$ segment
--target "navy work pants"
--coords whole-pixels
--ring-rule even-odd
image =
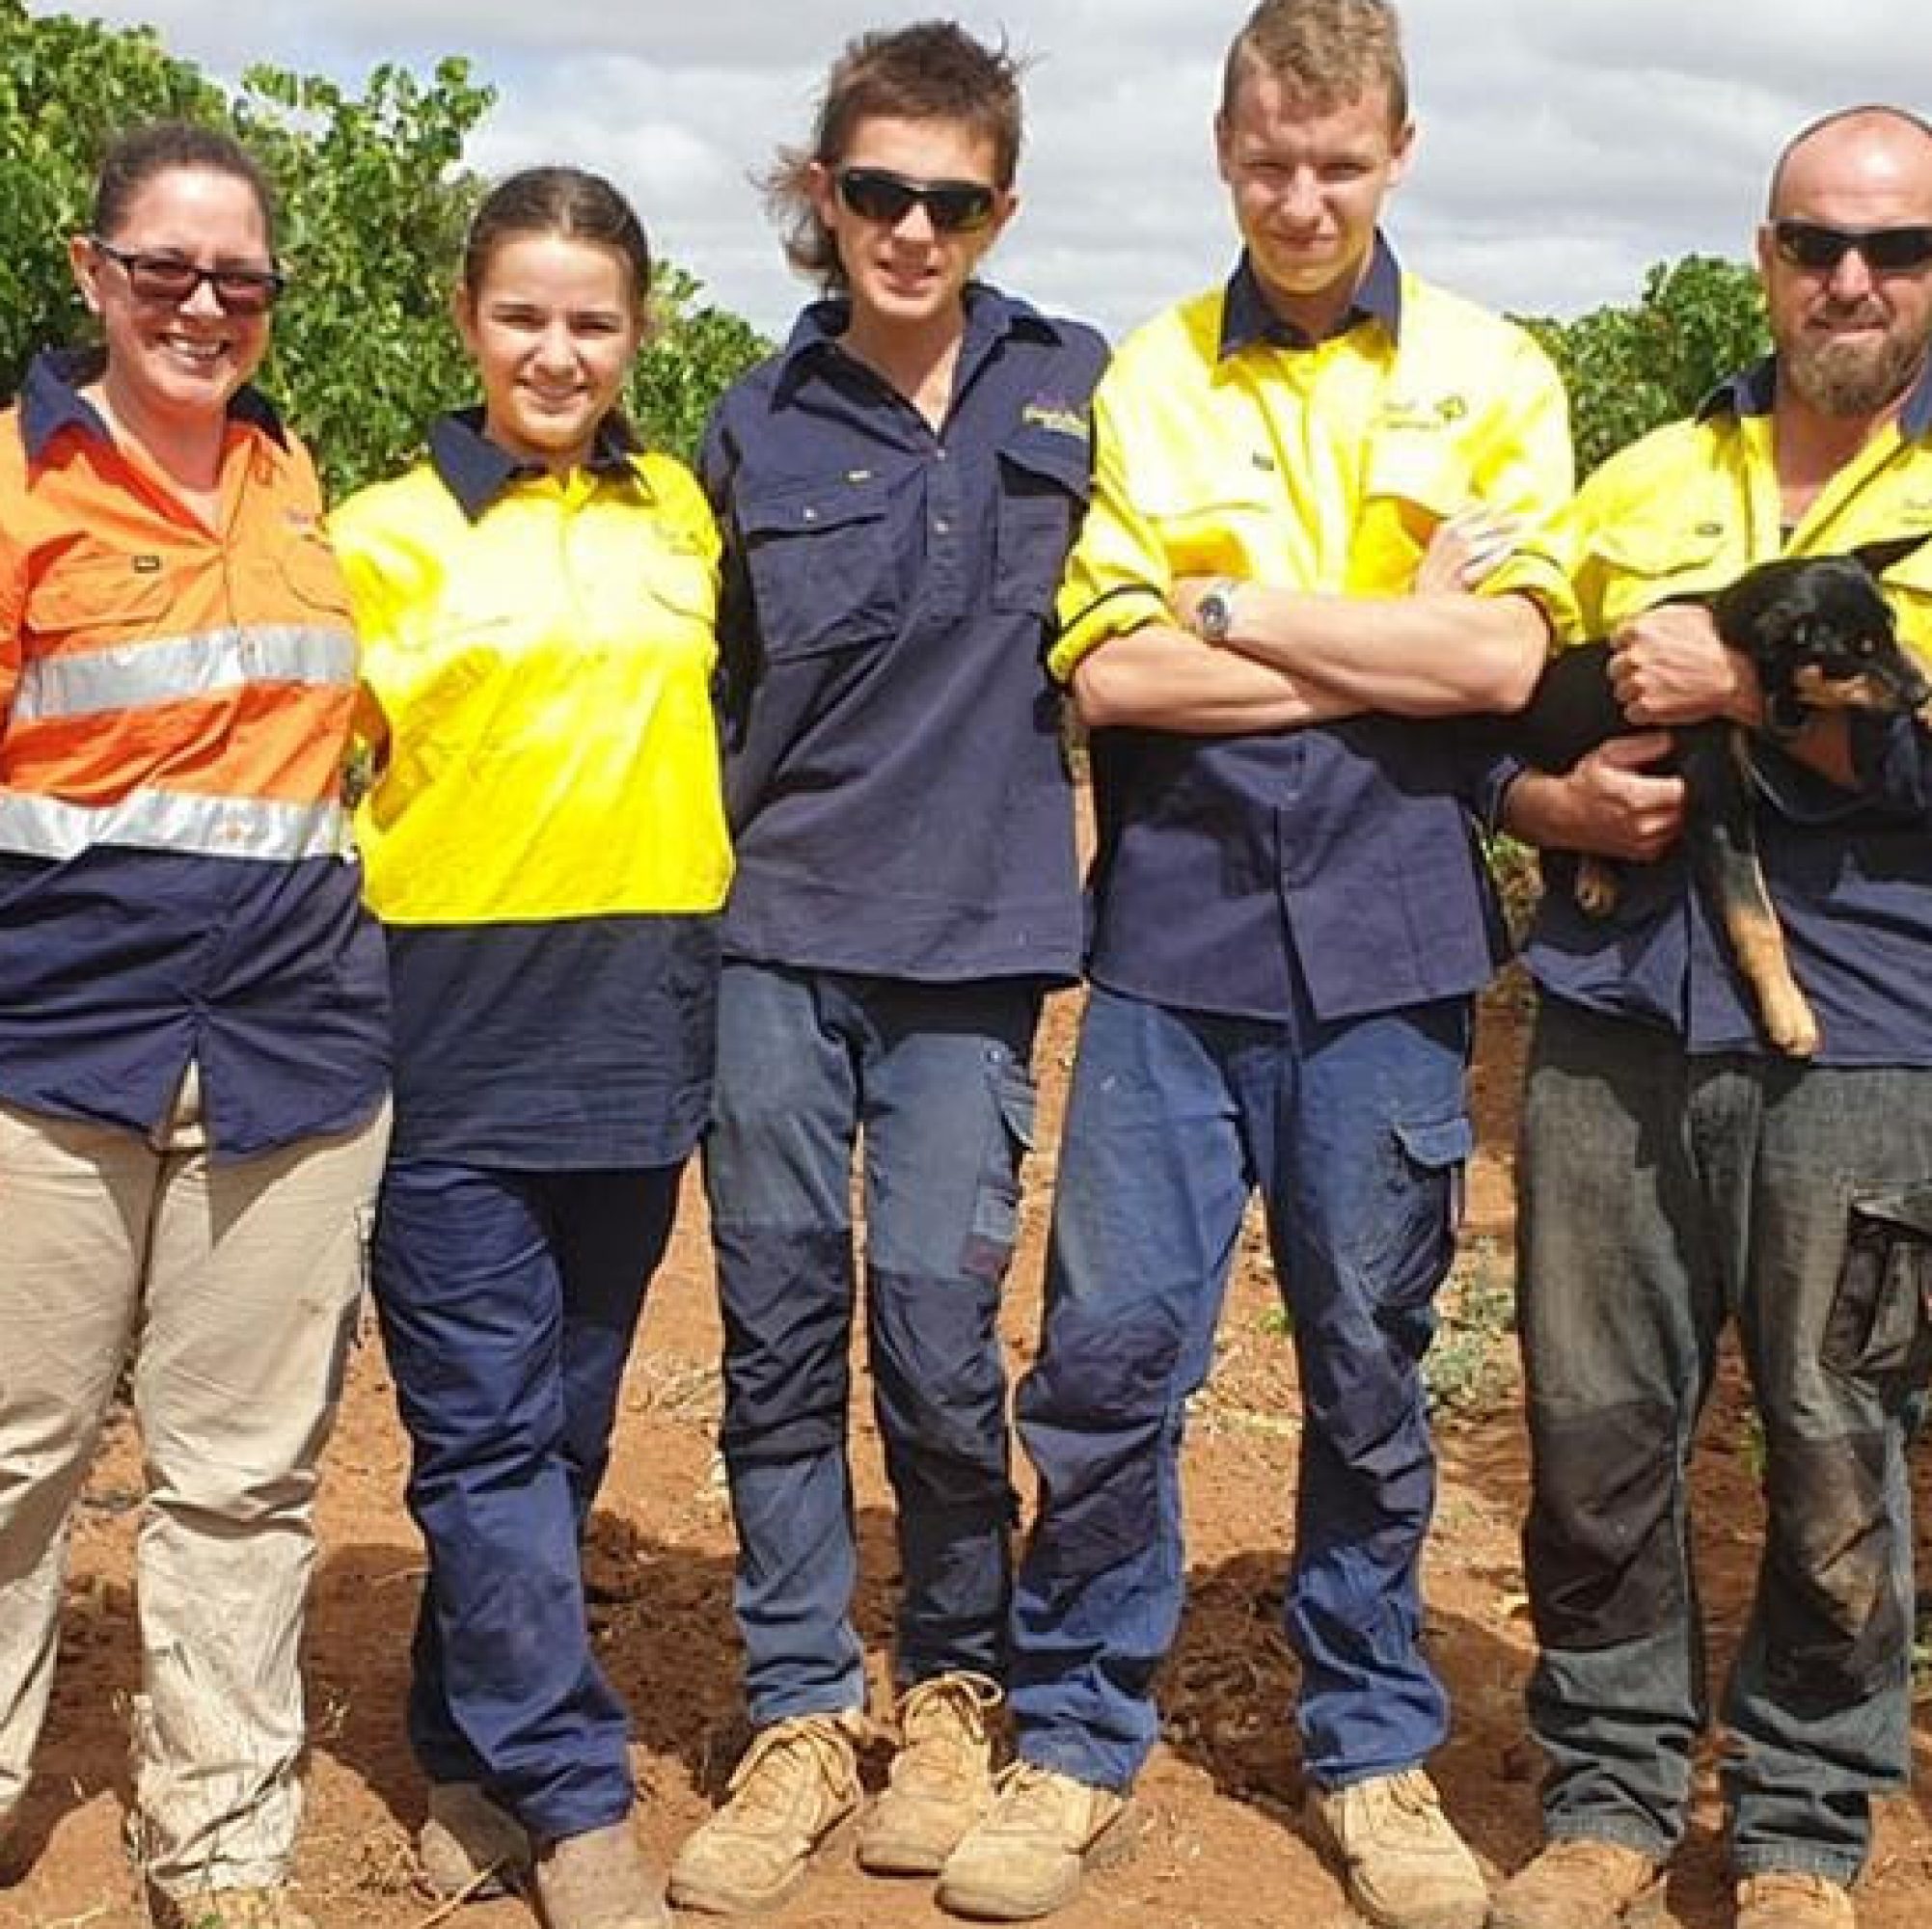
[[[591,1652],[583,1589],[580,1539],[606,1465],[620,1382],[648,1283],[669,1238],[679,1168],[515,1172],[413,1157],[393,1162],[383,1184],[373,1257],[374,1288],[401,1413],[414,1449],[407,1501],[425,1539],[430,1565],[415,1638],[408,1725],[415,1752],[430,1780],[476,1782],[540,1839],[581,1834],[622,1818],[632,1802],[625,1713]]]
[[[1206,1382],[1229,1268],[1247,1201],[1259,1189],[1300,1369],[1303,1429],[1286,1628],[1304,1671],[1299,1717],[1306,1772],[1333,1787],[1414,1765],[1444,1737],[1446,1696],[1422,1653],[1418,1568],[1434,1501],[1434,1462],[1420,1365],[1433,1330],[1432,1299],[1451,1263],[1462,1164],[1471,1146],[1463,1085],[1470,1019],[1461,1000],[1335,1023],[1244,1019],[1172,1009],[1095,989],[1087,1006],[1063,1133],[1040,1357],[1018,1393],[1019,1434],[1042,1480],[1041,1509],[1016,1585],[1010,1690],[1023,1757],[1100,1787],[1126,1788],[1157,1737],[1152,1682],[1177,1633],[1184,1586],[1179,1466],[1187,1399]]]
[[[997,1304],[1016,1232],[1020,1162],[1032,1132],[1034,1097],[1028,1067],[1040,993],[1024,980],[932,985],[735,963],[726,964],[721,988],[717,1110],[704,1159],[725,1330],[723,1446],[740,1545],[736,1598],[753,1724],[863,1705],[863,1657],[851,1616],[857,1566],[847,1434],[855,1282],[852,1174],[855,1146],[862,1145],[866,1329],[877,1416],[895,1499],[902,1585],[894,1669],[901,1688],[945,1671],[1001,1674],[1015,1513]]]

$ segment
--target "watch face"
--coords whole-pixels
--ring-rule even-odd
[[[1207,591],[1197,604],[1197,629],[1204,640],[1216,644],[1224,642],[1230,633],[1233,615],[1231,599],[1225,587],[1217,586]]]

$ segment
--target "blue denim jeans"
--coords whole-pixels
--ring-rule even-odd
[[[895,1498],[902,1582],[894,1671],[901,1687],[956,1669],[1001,1675],[1015,1513],[997,1304],[1016,1232],[1020,1159],[1032,1137],[1034,1098],[1028,1066],[1040,994],[1029,981],[927,985],[731,962],[722,976],[715,1122],[703,1154],[725,1332],[723,1446],[739,1539],[736,1600],[753,1724],[864,1704],[863,1654],[850,1616],[857,1566],[847,1441],[850,1345],[856,1297],[851,1191],[855,1147],[862,1144],[866,1333],[877,1418]]]
[[[1725,1324],[1734,1321],[1763,1432],[1768,1524],[1752,1610],[1721,1710],[1728,1737],[1723,1771],[1732,1861],[1739,1873],[1801,1868],[1848,1883],[1867,1853],[1871,1792],[1899,1784],[1909,1766],[1910,1537],[1904,1452],[1927,1360],[1927,1243],[1886,1218],[1885,1192],[1932,1176],[1932,1072],[1827,1068],[1738,1055],[1689,1058],[1670,1034],[1547,1001],[1538,1021],[1527,1089],[1520,1174],[1520,1313],[1534,1456],[1525,1566],[1541,1650],[1529,1692],[1530,1722],[1550,1761],[1542,1798],[1550,1835],[1616,1840],[1662,1860],[1683,1833],[1694,1744],[1709,1719],[1703,1632],[1691,1565],[1687,1467]]]
[[[1041,1508],[1016,1585],[1010,1689],[1023,1756],[1099,1786],[1126,1788],[1156,1738],[1152,1680],[1177,1631],[1184,1580],[1179,1473],[1186,1400],[1204,1382],[1243,1208],[1259,1187],[1299,1364],[1304,1405],[1298,1498],[1285,1623],[1304,1671],[1299,1717],[1306,1773],[1332,1787],[1415,1764],[1443,1739],[1446,1697],[1422,1653],[1418,1564],[1433,1505],[1434,1462],[1419,1365],[1433,1331],[1432,1298],[1451,1263],[1461,1167],[1471,1145],[1463,1084],[1470,1023],[1462,1000],[1334,1024],[1264,1022],[1175,1011],[1095,989],[1087,1006],[1063,1135],[1040,1356],[1018,1394],[1019,1434],[1041,1478]]]
[[[648,1281],[665,1252],[676,1203],[678,1167],[584,1172],[500,1171],[436,1160],[397,1159],[385,1176],[373,1253],[374,1288],[398,1402],[414,1450],[407,1500],[425,1539],[430,1567],[415,1637],[407,1725],[416,1755],[432,1781],[477,1781],[540,1838],[577,1834],[622,1818],[632,1803],[625,1712],[591,1652],[583,1589],[580,1538],[604,1470],[620,1382]]]

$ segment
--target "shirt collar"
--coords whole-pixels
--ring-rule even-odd
[[[430,426],[427,436],[430,464],[471,522],[476,522],[512,484],[548,474],[543,464],[510,454],[483,432],[484,410],[474,407],[440,416]],[[585,469],[590,475],[611,479],[639,479],[634,459],[638,447],[635,436],[619,416],[612,414],[599,423]]]
[[[1024,301],[987,284],[972,282],[965,289],[965,330],[954,387],[961,386],[966,373],[999,341],[1012,334],[1029,334],[1053,343],[1062,340],[1063,333],[1053,320]],[[777,391],[781,398],[796,390],[813,368],[832,352],[851,322],[851,303],[845,294],[833,294],[809,304],[800,313],[778,356]]]
[[[29,460],[37,463],[53,438],[67,427],[101,442],[112,442],[111,433],[102,416],[79,392],[101,375],[105,356],[99,348],[47,349],[34,357],[20,391],[20,421],[23,445]],[[228,401],[228,419],[254,425],[286,448],[288,437],[276,411],[259,392],[246,384]]]
[[[1771,414],[1776,400],[1776,356],[1767,356],[1759,362],[1720,383],[1701,404],[1697,417],[1701,422],[1726,412],[1737,418]],[[1928,363],[1903,404],[1897,419],[1898,431],[1902,439],[1917,440],[1932,434],[1932,363]]]
[[[1217,359],[1224,360],[1257,342],[1301,350],[1317,345],[1315,339],[1274,312],[1245,250],[1226,286]],[[1329,340],[1342,336],[1365,320],[1380,321],[1393,340],[1399,340],[1401,312],[1401,268],[1393,251],[1378,231],[1364,277],[1349,306],[1329,334]]]

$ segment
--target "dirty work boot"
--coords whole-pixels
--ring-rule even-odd
[[[900,1740],[885,1790],[868,1810],[860,1826],[856,1860],[867,1872],[883,1875],[936,1875],[957,1843],[992,1806],[993,1788],[991,1716],[1003,1699],[997,1684],[981,1674],[958,1671],[916,1683],[901,1699],[897,1719]]]
[[[1648,1855],[1629,1846],[1591,1837],[1557,1837],[1500,1888],[1491,1906],[1488,1929],[1615,1929],[1634,1903],[1655,1888],[1662,1872]]]
[[[533,1860],[531,1878],[537,1911],[545,1929],[670,1929],[662,1889],[644,1859],[629,1815],[619,1822],[545,1843]]]
[[[149,1913],[155,1929],[319,1929],[314,1919],[296,1906],[287,1886],[194,1890],[178,1895],[149,1889]]]
[[[1854,1929],[1856,1917],[1852,1898],[1847,1888],[1816,1872],[1777,1869],[1753,1875],[1740,1880],[1736,1891],[1736,1929]]]
[[[671,1865],[669,1895],[676,1907],[723,1915],[748,1914],[776,1906],[803,1880],[812,1852],[858,1808],[860,1793],[854,1743],[865,1733],[862,1718],[855,1712],[789,1717],[758,1731],[730,1780],[727,1802],[685,1842]]]
[[[1489,1902],[1485,1882],[1473,1856],[1443,1812],[1436,1790],[1424,1770],[1412,1768],[1329,1790],[1312,1789],[1304,1817],[1311,1838],[1343,1864],[1348,1899],[1359,1913],[1384,1929],[1483,1929]]]
[[[1102,1868],[1126,1858],[1133,1847],[1132,1806],[1127,1795],[1088,1785],[1058,1772],[1022,1760],[1014,1762],[996,1778],[993,1807],[945,1860],[936,1892],[940,1906],[962,1915],[998,1921],[1025,1920],[1049,1914],[1075,1898],[1086,1868]]]
[[[474,1782],[432,1783],[428,1790],[427,1816],[418,1835],[419,1863],[425,1884],[439,1899],[484,1899],[500,1895],[520,1884],[530,1869],[531,1850],[528,1834],[521,1825]]]

